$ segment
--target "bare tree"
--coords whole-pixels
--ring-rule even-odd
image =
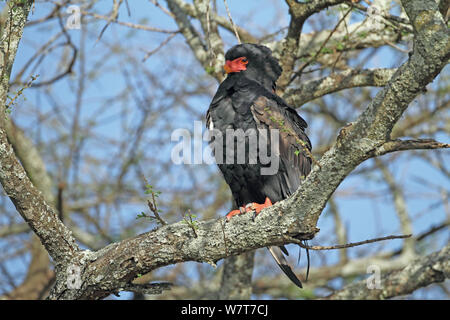
[[[95,1],[54,1],[9,0],[3,4],[0,20],[0,99],[4,116],[0,116],[0,181],[5,195],[1,198],[0,245],[6,249],[0,256],[2,299],[98,299],[127,290],[140,295],[157,294],[156,298],[248,298],[252,295],[267,294],[274,298],[392,298],[447,280],[450,273],[448,240],[432,242],[449,224],[448,189],[431,178],[416,177],[428,191],[422,195],[428,202],[423,214],[438,206],[444,213],[438,223],[417,234],[413,225],[421,214],[413,214],[407,204],[415,198],[393,169],[392,164],[405,164],[403,155],[431,165],[442,179],[450,179],[444,152],[450,145],[441,141],[448,136],[448,86],[443,72],[450,55],[447,0],[363,1],[329,0],[270,2],[281,29],[273,31],[248,13],[246,26],[234,15],[235,3],[195,0],[191,4],[182,0],[149,1],[149,6],[172,22],[172,28],[155,27],[146,21],[130,22],[134,4],[125,0],[114,1],[109,13],[102,13]],[[210,167],[177,167],[161,154],[169,152],[170,133],[185,121],[201,120],[218,82],[223,80],[224,49],[235,41],[261,43],[271,48],[284,70],[278,82],[278,94],[315,122],[314,166],[301,188],[290,198],[264,210],[254,222],[250,215],[241,215],[226,223],[220,215],[230,208],[231,196],[220,176]],[[391,202],[399,222],[398,232],[405,236],[400,249],[370,251],[367,244],[355,256],[338,199],[351,196],[365,199],[376,205],[379,201]],[[322,260],[311,269],[306,291],[289,290],[291,285],[277,273],[265,271],[266,259],[254,253],[257,248],[286,244],[304,246],[303,240],[319,240],[308,248]],[[387,68],[368,68],[364,62],[388,47],[394,60]],[[341,182],[357,178],[361,181],[377,180],[380,191],[342,189]],[[35,28],[48,28],[53,32],[44,42],[27,39],[26,32]],[[363,277],[372,264],[382,273],[376,287],[370,289]],[[7,264],[27,257],[25,272],[19,278]],[[319,216],[331,220],[332,231],[323,234],[318,231]],[[153,47],[144,47],[136,33],[154,36]],[[20,44],[31,48],[32,54],[22,58]],[[326,250],[339,248],[339,256],[333,261]],[[198,280],[187,279],[187,272],[195,268]],[[43,14],[29,20],[31,10],[42,10]],[[344,285],[330,285],[332,279],[344,279]],[[32,102],[21,99],[30,92],[36,97]],[[69,21],[79,28],[77,35],[71,32]],[[194,101],[205,101],[203,109],[196,106]],[[187,175],[187,187],[179,178]],[[88,101],[96,99],[94,111]],[[208,264],[185,264],[181,262],[204,262]],[[448,288],[442,285],[441,289],[448,297]],[[94,54],[91,45],[101,48]],[[72,14],[66,9],[75,4]],[[338,245],[324,246],[327,241]],[[62,98],[58,89],[67,94]]]

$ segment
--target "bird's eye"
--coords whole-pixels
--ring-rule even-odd
[[[241,61],[245,63],[246,62],[248,61],[246,57],[242,57],[241,60]]]

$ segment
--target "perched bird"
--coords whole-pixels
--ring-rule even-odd
[[[245,43],[234,46],[225,55],[226,63],[224,68],[228,76],[220,85],[210,105],[206,116],[209,129],[224,136],[221,140],[216,133],[211,143],[216,156],[216,160],[225,180],[230,188],[237,208],[226,215],[228,221],[234,215],[252,211],[257,215],[263,209],[288,197],[298,189],[303,179],[311,171],[311,143],[304,131],[308,124],[292,108],[276,94],[276,82],[282,71],[278,61],[273,57],[270,49],[262,45]],[[288,254],[287,249],[283,246],[268,248],[277,263],[291,281],[301,288],[302,284],[292,270],[283,254]],[[239,149],[238,144],[239,140],[245,145],[245,149]],[[222,159],[217,158],[218,153],[222,154]],[[255,134],[257,141],[250,135]],[[279,132],[272,136],[271,132]],[[230,145],[230,141],[237,142]],[[232,134],[231,139],[226,139]],[[256,149],[254,143],[258,143]],[[272,162],[268,162],[269,157]]]

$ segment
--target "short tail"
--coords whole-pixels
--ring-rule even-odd
[[[292,270],[292,269],[285,257],[283,253],[287,250],[283,247],[273,246],[272,247],[268,247],[268,249],[275,260],[279,266],[282,270],[292,282],[300,288],[302,288],[302,284],[301,282]]]

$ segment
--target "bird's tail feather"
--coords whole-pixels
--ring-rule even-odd
[[[304,240],[303,243],[304,247],[305,246],[307,258],[307,268],[305,282],[308,280],[310,267],[310,258],[308,244],[307,240]],[[302,248],[299,244],[299,251],[298,256],[297,265],[300,263],[301,253]]]
[[[267,248],[279,266],[289,279],[300,288],[302,288],[302,284],[301,282],[292,270],[291,266],[290,266],[283,253],[283,251],[287,251],[284,247],[273,246]]]

